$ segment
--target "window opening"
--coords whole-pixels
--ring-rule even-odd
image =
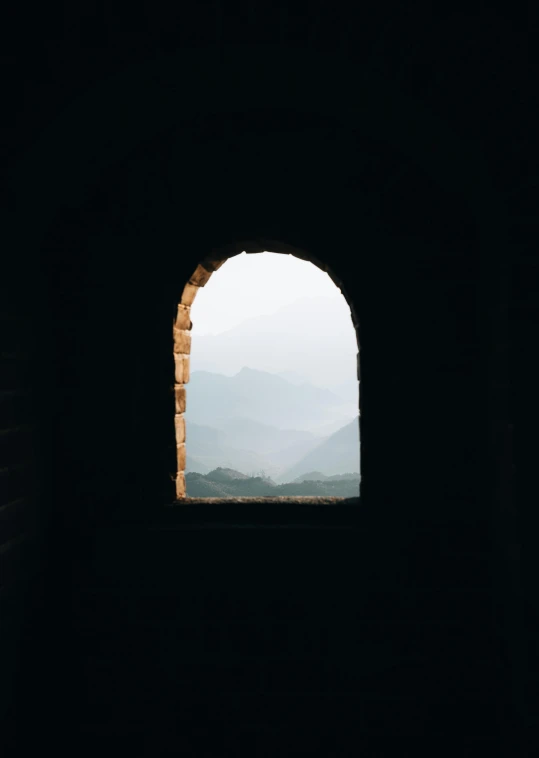
[[[176,490],[178,499],[190,498],[325,497],[348,498],[359,496],[360,470],[358,351],[357,338],[349,306],[339,288],[325,271],[307,260],[288,254],[263,252],[253,255],[242,253],[220,261],[207,261],[199,265],[184,289],[174,326],[177,469]]]

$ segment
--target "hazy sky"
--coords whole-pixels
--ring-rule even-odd
[[[322,296],[341,299],[342,294],[327,274],[313,264],[290,255],[265,252],[256,254],[243,253],[227,260],[224,264],[198,292],[191,309],[192,333],[201,335],[221,333],[252,317],[272,314],[281,307],[304,297]]]

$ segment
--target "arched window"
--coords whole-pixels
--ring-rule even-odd
[[[180,501],[186,498],[269,497],[350,498],[359,496],[360,466],[358,351],[357,329],[353,312],[342,293],[342,287],[325,266],[290,248],[270,253],[256,245],[256,256],[234,251],[210,257],[199,264],[183,290],[174,325],[175,393],[175,422],[177,453],[176,496]],[[231,262],[213,280],[194,305],[197,294],[229,258]]]

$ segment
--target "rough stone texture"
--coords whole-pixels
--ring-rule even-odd
[[[262,504],[266,505],[274,503],[278,505],[284,503],[298,503],[302,505],[329,505],[333,504],[357,506],[360,502],[358,498],[321,497],[299,496],[287,496],[277,497],[273,496],[261,497],[241,497],[219,498],[191,498],[187,496],[182,500],[182,505],[189,505],[205,503],[212,504],[221,504],[224,506],[229,506],[236,503]]]
[[[189,284],[195,285],[198,287],[203,287],[211,277],[213,271],[206,268],[203,264],[199,264],[192,275],[189,280]]]
[[[175,414],[183,414],[186,409],[186,389],[184,385],[176,385],[174,389],[175,399]]]
[[[228,256],[223,257],[219,257],[220,254],[216,254],[218,257],[215,258],[209,257],[202,262],[202,264],[205,268],[214,272],[218,270],[228,259]]]
[[[192,328],[192,324],[190,316],[190,306],[178,304],[176,320],[174,326],[176,329],[183,330],[189,330]]]
[[[178,472],[176,479],[176,496],[177,500],[181,500],[185,497],[186,491],[185,476],[183,472]]]
[[[181,330],[174,327],[174,353],[190,354],[191,346],[191,336],[190,332],[186,330]]]
[[[190,374],[190,366],[189,355],[181,354],[174,354],[175,366],[175,380],[177,384],[184,384],[188,383]]]
[[[175,380],[177,385],[175,389],[175,430],[177,449],[177,481],[176,496],[181,499],[185,496],[185,481],[184,477],[185,465],[185,420],[183,416],[186,406],[186,390],[184,385],[189,382],[189,358],[191,347],[191,336],[190,332],[192,325],[190,314],[190,307],[196,296],[199,287],[203,287],[211,277],[212,273],[219,269],[226,261],[228,257],[212,259],[209,257],[198,265],[183,290],[181,302],[178,306],[176,319],[173,331],[174,345],[173,349],[175,362]]]
[[[177,462],[176,497],[182,499],[185,495],[185,481],[184,474],[186,462],[185,445],[185,439],[186,435],[184,414],[186,407],[186,391],[185,384],[189,382],[190,368],[191,333],[192,323],[190,317],[190,306],[194,300],[199,286],[203,286],[208,280],[211,275],[211,265],[204,266],[199,264],[183,291],[182,301],[178,306],[176,319],[173,331],[175,368],[175,433],[177,448]]]
[[[183,474],[185,470],[186,462],[186,450],[185,443],[177,444],[177,462],[178,472]]]
[[[195,298],[199,288],[196,284],[187,283],[184,288],[181,299],[181,305],[191,306]]]
[[[175,417],[175,423],[176,441],[177,445],[185,443],[186,435],[185,418],[183,414],[176,414]]]

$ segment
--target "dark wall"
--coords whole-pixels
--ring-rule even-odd
[[[445,189],[441,180],[387,144],[372,139],[359,128],[335,126],[327,115],[247,112],[229,119],[221,115],[218,128],[203,119],[195,127],[173,130],[147,143],[104,172],[84,203],[56,217],[43,244],[43,265],[48,284],[50,327],[56,338],[51,367],[56,391],[62,387],[63,422],[57,430],[59,481],[64,488],[68,477],[96,517],[128,501],[131,512],[158,496],[163,504],[174,497],[170,477],[174,470],[171,382],[170,323],[184,284],[202,257],[228,244],[260,238],[292,245],[328,264],[343,284],[360,324],[364,455],[364,498],[397,499],[412,491],[417,505],[442,487],[446,502],[458,501],[463,490],[473,499],[481,439],[478,417],[486,411],[480,394],[482,314],[477,312],[480,283],[481,232],[464,198]]]
[[[30,442],[11,463],[29,464],[33,499],[7,535],[36,534],[24,556],[5,550],[13,570],[7,585],[6,660],[21,661],[17,689],[8,682],[4,698],[22,741],[27,717],[50,736],[59,704],[69,716],[61,745],[105,735],[136,747],[138,726],[164,743],[194,750],[220,728],[224,749],[247,739],[238,716],[250,698],[265,715],[252,733],[268,745],[312,731],[290,754],[302,754],[325,720],[330,739],[322,754],[348,754],[386,739],[381,755],[390,755],[401,739],[416,749],[429,735],[465,755],[483,742],[500,754],[517,755],[526,717],[524,638],[511,549],[515,542],[507,485],[510,470],[504,445],[508,417],[504,399],[503,262],[514,210],[504,190],[514,163],[500,157],[490,127],[495,92],[486,85],[488,65],[481,55],[448,69],[441,55],[460,19],[444,26],[446,37],[418,48],[438,63],[438,80],[414,65],[418,52],[398,58],[398,19],[363,45],[342,46],[338,20],[322,5],[310,37],[292,13],[281,17],[282,47],[257,48],[247,30],[236,46],[224,41],[241,27],[218,15],[206,38],[159,45],[160,31],[145,50],[122,30],[115,52],[83,55],[60,33],[74,66],[61,67],[57,45],[48,53],[51,99],[42,97],[43,73],[37,66],[28,86],[35,109],[13,124],[13,191],[6,208],[12,286],[4,299],[13,344],[5,362],[22,359],[5,389],[32,388],[32,400],[17,406],[10,394],[8,430],[31,418]],[[362,499],[358,508],[226,509],[171,508],[174,461],[172,318],[184,284],[201,259],[224,246],[265,239],[291,245],[332,267],[358,317],[361,354]],[[62,684],[61,698],[42,710],[51,676]],[[244,29],[267,28],[259,10]],[[379,57],[385,33],[394,57]],[[477,18],[466,27],[472,37],[481,27]],[[490,50],[492,30],[484,35],[484,56]],[[150,706],[141,693],[158,692]]]

